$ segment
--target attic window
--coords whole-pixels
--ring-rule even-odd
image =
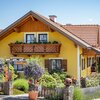
[[[36,42],[35,34],[25,34],[25,43],[31,43]]]
[[[41,42],[48,42],[47,35],[48,34],[39,34],[38,37],[38,41]]]

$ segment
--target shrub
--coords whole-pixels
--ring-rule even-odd
[[[100,78],[99,74],[95,76],[91,76],[86,79],[86,86],[89,87],[99,86],[100,82]]]
[[[18,73],[18,78],[25,79],[25,77],[24,72],[18,72],[17,75]]]
[[[18,79],[14,81],[13,85],[15,89],[21,90],[25,92],[27,92],[29,87],[28,81],[24,79]]]
[[[43,75],[44,71],[40,63],[39,64],[39,59],[37,57],[36,59],[30,58],[31,59],[27,59],[27,63],[29,63],[25,65],[24,70],[24,76],[25,74],[26,78],[31,79],[35,80],[33,81],[37,80]]]
[[[98,64],[98,73],[100,73],[100,61]]]
[[[55,78],[57,83],[56,87],[64,87],[64,84],[60,78],[59,74],[55,73],[52,74],[53,78]]]
[[[85,100],[83,99],[84,97],[82,91],[79,87],[75,87],[74,90],[73,100]]]
[[[99,82],[99,86],[100,84],[100,74],[96,74],[98,75],[96,76]]]
[[[23,94],[26,93],[17,89],[13,89],[13,95]]]
[[[59,73],[58,73],[60,77],[60,78],[62,81],[63,83],[67,77],[70,78],[68,77],[72,77],[66,73],[68,72],[61,72]]]
[[[81,86],[82,88],[86,88],[86,78],[81,77]]]
[[[55,78],[51,77],[53,76],[49,74],[44,74],[41,78],[40,80],[40,84],[45,87],[49,88],[53,88],[56,87],[57,83]]]
[[[30,63],[26,65],[25,64],[24,72],[24,76],[25,74],[26,78],[30,79],[31,78],[35,80],[37,80],[42,76],[43,72],[43,71],[40,65],[35,62],[31,63]]]

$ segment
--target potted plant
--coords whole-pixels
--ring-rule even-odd
[[[32,100],[37,100],[38,94],[38,81],[36,80],[40,80],[39,79],[42,75],[44,71],[43,70],[41,66],[36,62],[38,61],[31,61],[33,62],[29,62],[26,66],[25,64],[24,72],[24,76],[25,75],[28,80],[29,78],[29,99]]]

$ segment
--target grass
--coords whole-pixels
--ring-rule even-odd
[[[0,92],[0,95],[4,95],[4,93],[2,92]]]
[[[89,93],[85,95],[85,99],[83,100],[92,100],[98,98],[100,98],[100,91],[96,91],[95,93],[90,93],[92,94]]]
[[[26,93],[23,91],[21,91],[17,89],[13,89],[13,95],[24,94]]]
[[[84,100],[84,95],[81,89],[82,88],[76,87],[75,86],[74,91],[73,100]]]
[[[29,87],[28,81],[25,79],[18,79],[13,82],[13,86],[14,88],[22,91],[27,92]]]

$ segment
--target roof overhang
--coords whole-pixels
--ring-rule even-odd
[[[9,26],[0,32],[0,38],[4,36],[2,35],[6,35],[8,33],[6,32],[10,30],[15,27],[16,27],[16,25],[22,21],[22,20],[26,18],[30,15],[31,15],[37,19],[43,22],[56,31],[59,31],[57,32],[61,33],[68,38],[77,44],[85,48],[91,48],[91,46],[86,42],[77,37],[70,32],[66,30],[61,26],[56,23],[41,15],[35,12],[31,11],[29,12],[19,19]]]
[[[91,47],[92,50],[96,52],[96,54],[100,54],[100,49],[93,47]]]

